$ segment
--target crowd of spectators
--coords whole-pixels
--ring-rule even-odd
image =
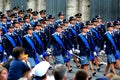
[[[0,67],[0,80],[68,80],[67,77],[68,79],[67,73],[67,69],[65,65],[63,64],[57,64],[53,66],[49,63],[46,61],[42,61],[35,66],[34,68],[30,68],[29,65],[26,64],[25,61],[24,62],[26,56],[24,54],[24,49],[21,47],[15,47],[13,50],[14,57],[15,58],[7,62],[9,63],[6,64],[1,64]],[[87,73],[83,70],[81,69],[77,71],[74,75],[72,80],[88,80],[88,78]],[[100,76],[95,79],[97,80],[120,80],[120,77],[118,76],[113,75],[115,74],[110,73],[105,76]],[[49,75],[49,73],[50,71],[52,75]],[[6,66],[7,64],[7,68]]]

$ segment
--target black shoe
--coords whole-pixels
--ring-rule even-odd
[[[101,63],[97,66],[101,66],[100,67],[104,64]]]
[[[69,72],[70,74],[72,71],[72,69],[70,69]]]
[[[92,63],[95,65],[96,65],[96,63]]]
[[[56,64],[56,62],[53,63]]]
[[[110,70],[111,73],[114,73],[112,72],[114,71]]]
[[[92,69],[95,71],[96,71],[96,69]],[[91,71],[91,68],[90,69]]]
[[[96,69],[93,70],[96,71]]]
[[[100,70],[100,68],[97,68],[98,73]]]
[[[80,68],[80,65],[78,65],[77,68]]]
[[[72,61],[75,62],[75,60]]]
[[[92,78],[91,75],[88,79],[89,80],[93,79]]]
[[[106,76],[106,74],[103,74],[103,76]]]
[[[95,76],[96,72],[93,72],[92,75]]]

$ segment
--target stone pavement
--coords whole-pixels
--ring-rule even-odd
[[[75,73],[80,69],[76,67],[75,63],[73,62],[73,60],[71,60],[72,69],[74,70],[70,73],[69,72],[67,74],[68,77],[67,78],[68,80],[73,80]],[[97,77],[102,76],[104,72],[106,66],[105,64],[101,66],[101,68],[99,72],[96,71],[96,75],[95,76],[92,76],[92,73],[89,68],[89,72],[92,77],[92,79],[91,80],[95,80]],[[104,61],[106,63],[106,56],[101,56],[101,60]],[[120,75],[119,73],[120,72],[119,70],[116,70],[119,76]],[[96,66],[94,65],[94,67],[96,69]],[[53,65],[53,63],[51,65]],[[108,73],[110,73],[110,71]],[[51,59],[50,59],[51,60]],[[51,62],[52,62],[52,61]]]

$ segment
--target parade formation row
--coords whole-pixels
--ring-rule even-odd
[[[116,74],[114,63],[116,62],[116,64],[120,70],[120,63],[119,65],[120,59],[120,18],[117,18],[115,21],[111,22],[103,22],[101,17],[99,15],[95,16],[92,20],[90,20],[85,23],[84,24],[81,20],[82,13],[77,13],[76,15],[72,16],[69,17],[69,19],[65,19],[64,14],[63,12],[59,12],[58,15],[58,20],[55,21],[55,17],[51,14],[47,17],[46,14],[46,10],[41,10],[40,12],[36,11],[34,11],[30,8],[25,11],[23,10],[19,10],[18,7],[15,7],[11,10],[6,11],[6,15],[1,12],[0,11],[1,16],[0,17],[0,51],[1,55],[0,56],[1,62],[6,62],[6,58],[7,59],[12,56],[13,57],[14,56],[12,53],[12,49],[17,46],[22,46],[25,50],[25,54],[29,55],[28,56],[28,61],[30,62],[30,66],[33,67],[40,61],[39,58],[40,56],[45,60],[49,62],[49,55],[52,55],[53,60],[56,64],[60,63],[64,64],[65,63],[68,68],[69,72],[73,71],[70,64],[70,60],[72,57],[75,61],[77,67],[80,67],[86,71],[89,78],[90,79],[92,78],[91,77],[88,71],[88,65],[90,65],[91,70],[94,76],[96,73],[93,68],[92,63],[95,63],[98,71],[100,70],[100,62],[99,53],[103,53],[107,55],[107,63],[108,63],[105,70],[104,75],[108,73],[107,72],[109,67],[110,66],[113,73]],[[38,17],[39,12],[40,13],[40,17]],[[78,57],[79,61],[77,59]]]

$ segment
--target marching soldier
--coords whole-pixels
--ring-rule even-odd
[[[29,8],[26,10],[27,14],[25,15],[30,15],[31,18],[32,14],[33,9],[31,8]]]
[[[44,19],[42,19],[39,21],[41,25],[41,30],[40,30],[42,37],[44,40],[43,44],[44,42],[44,49],[47,50],[47,46],[49,41],[48,40],[48,36],[46,32],[46,23]]]
[[[40,32],[41,26],[41,24],[39,23],[37,23],[35,27],[35,29],[33,33],[33,37],[34,36],[36,41],[35,44],[36,50],[39,55],[43,55],[42,56],[45,60],[49,62],[49,56],[45,51],[44,46],[45,45],[43,44],[48,42],[45,41],[45,37],[43,37],[42,33]],[[43,42],[44,42],[44,43],[43,43]]]
[[[96,16],[96,17],[98,21],[98,26],[97,27],[98,29],[97,30],[100,36],[100,38],[103,38],[104,33],[105,35],[106,29],[104,23],[102,21],[102,17],[101,19],[100,15]]]
[[[18,19],[20,26],[20,28],[23,28],[24,26],[24,22],[25,24],[24,18],[19,18],[21,19]]]
[[[49,23],[49,21],[48,17],[44,17],[43,21],[44,20],[46,24],[46,27]]]
[[[89,59],[91,52],[91,48],[92,50],[91,45],[90,43],[89,45],[90,36],[88,36],[86,32],[87,32],[87,28],[88,27],[85,26],[81,27],[81,31],[82,31],[78,36],[78,42],[80,53],[78,54],[80,58],[79,59],[81,65],[81,69],[84,69],[87,73],[89,80],[92,78],[89,73],[88,68],[89,63]]]
[[[60,64],[58,63],[64,64],[64,59],[63,54],[64,56],[66,52],[64,51],[66,51],[65,48],[64,44],[62,40],[62,33],[61,35],[62,29],[60,24],[55,24],[55,26],[56,32],[52,34],[51,41],[50,40],[50,45],[48,47],[49,49],[51,44],[53,48],[53,55],[55,58],[55,59],[56,64]]]
[[[106,29],[104,23],[102,21],[102,17],[101,19],[100,15],[98,15],[94,17],[97,18],[98,23],[96,28],[96,32],[97,31],[99,35],[99,36],[100,41],[99,39],[100,43],[99,41],[100,44],[102,40],[104,33],[105,35]],[[101,43],[100,45],[99,47],[101,48]]]
[[[49,21],[49,23],[46,27],[46,33],[48,37],[48,41],[50,41],[52,35],[55,31],[54,24],[54,19],[55,19],[53,15],[49,15],[48,17]]]
[[[80,13],[78,13],[75,15],[76,19],[75,25],[77,34],[78,34],[82,31],[80,31],[81,26],[84,26],[82,24],[84,23],[81,22],[81,18],[82,14]]]
[[[32,14],[32,20],[30,22],[31,26],[33,27],[37,24],[38,20],[38,16],[37,18],[38,12],[37,11],[33,11]]]
[[[0,62],[6,62],[6,58],[4,52],[5,54],[4,49],[2,43],[3,33],[2,28],[0,28]]]
[[[92,26],[92,22],[91,21],[87,21],[86,23],[87,29],[87,36],[88,34],[91,38],[89,42],[89,44],[92,46],[92,50],[90,55],[90,59],[89,63],[90,69],[92,72],[92,73],[94,77],[96,73],[92,64],[93,61],[95,61],[95,56],[97,56],[92,53],[96,53],[94,48],[95,46],[95,45],[92,38],[92,31],[91,30]]]
[[[8,32],[7,27],[7,23],[6,25],[7,21],[7,16],[6,18],[5,14],[1,14],[1,20],[0,27],[1,27],[3,31],[3,35],[4,34]]]
[[[31,15],[27,14],[24,16],[25,24],[23,25],[27,26],[30,25],[30,16]]]
[[[25,32],[27,27],[27,26],[31,26],[30,21],[30,16],[31,15],[27,14],[24,16],[25,24],[24,22],[24,26]]]
[[[9,18],[9,20],[12,12],[11,8],[10,10],[7,10],[6,13],[7,18]]]
[[[18,14],[19,10],[19,6],[15,6],[14,8],[13,6],[13,12],[17,14]]]
[[[93,25],[91,30],[92,30],[94,42],[95,42],[96,49],[98,52],[99,42],[99,35],[96,28],[98,24],[98,22],[96,18],[93,18],[92,21]]]
[[[117,49],[116,53],[117,52],[115,55],[116,61],[116,66],[114,67],[118,67],[119,70],[120,68],[120,63],[119,65],[120,61],[120,56],[119,45],[119,41],[120,37],[119,28],[120,24],[119,21],[115,21],[113,22],[114,26],[114,32],[113,30],[114,35],[114,38],[115,44],[117,48],[116,51]]]
[[[25,53],[28,54],[28,60],[30,63],[31,67],[33,67],[37,64],[39,63],[39,56],[36,49],[35,45],[36,43],[34,42],[36,42],[34,37],[33,36],[32,32],[33,34],[33,27],[29,26],[28,26],[27,30],[27,34],[23,37],[23,46],[25,50]]]
[[[54,26],[55,22],[55,17],[53,15],[49,15],[48,18],[48,24],[46,24],[45,31],[45,32],[47,36],[47,47],[49,45],[51,40],[52,34],[56,31]],[[54,54],[50,54],[52,55],[52,58],[55,65],[55,59],[53,55]],[[52,48],[46,50],[51,51],[51,53],[53,53],[52,50]]]
[[[97,18],[98,22],[98,25],[104,25],[104,21],[103,23],[102,19],[100,15],[96,15],[95,18]]]
[[[62,40],[65,46],[66,51],[67,49],[66,56],[65,55],[64,60],[66,64],[67,68],[68,66],[68,71],[71,72],[72,70],[70,63],[70,60],[72,56],[71,54],[73,53],[72,50],[72,43],[70,41],[70,36],[69,38],[70,34],[69,32],[68,25],[69,22],[66,18],[65,20],[64,18],[63,23],[61,23],[61,26],[63,26],[62,29],[63,29],[62,32],[63,37]]]
[[[72,47],[72,43],[70,39],[70,34],[68,26],[69,25],[69,21],[66,19],[63,20],[63,26],[64,24],[63,29],[62,34],[63,32],[65,39],[64,37],[65,41],[64,39],[65,45],[67,50],[72,50],[73,46]]]
[[[59,12],[58,15],[58,20],[56,20],[57,23],[62,22],[63,22],[64,17],[64,13],[63,12]]]
[[[92,22],[93,25],[91,29],[92,33],[92,37],[95,44],[95,49],[97,53],[96,57],[97,59],[96,65],[98,66],[99,63],[100,65],[100,59],[98,55],[99,55],[100,47],[100,39],[99,35],[97,31],[98,20],[95,18],[94,19],[93,17]],[[98,68],[98,72],[99,70],[101,68]]]
[[[17,20],[17,14],[13,13],[12,13],[10,17],[11,17],[11,22],[12,24],[14,20]]]
[[[24,35],[24,32],[20,25],[20,21],[15,20],[13,23],[14,28],[14,32],[18,34],[20,39],[22,39]]]
[[[115,44],[113,33],[113,25],[111,22],[107,23],[107,28],[108,30],[105,34],[103,40],[103,44],[102,42],[103,46],[105,41],[106,43],[105,53],[107,54],[107,65],[105,71],[104,70],[104,75],[106,75],[110,67],[111,67],[112,72],[116,75],[117,75],[117,74],[115,70],[114,64],[116,61],[115,56],[117,48]],[[103,48],[102,47],[102,49],[103,49]]]
[[[40,18],[37,20],[44,19],[45,16],[46,18],[46,10],[42,10],[38,13],[40,13]]]
[[[18,20],[20,18],[24,18],[24,10],[20,10],[18,13]]]
[[[8,29],[8,33],[5,34],[2,40],[3,42],[2,43],[4,50],[5,48],[5,52],[6,52],[8,57],[11,56],[13,56],[12,51],[13,48],[17,46],[21,46],[21,41],[18,35],[19,34],[14,33],[14,27],[12,25],[8,25],[7,27]]]
[[[70,33],[70,39],[72,43],[72,48],[74,52],[75,53],[79,53],[79,50],[77,48],[77,35],[76,28],[74,24],[75,24],[75,17],[71,16],[69,19],[70,24],[68,26]],[[74,59],[77,67],[79,68],[80,66],[78,62],[76,57],[74,55],[73,57]]]

